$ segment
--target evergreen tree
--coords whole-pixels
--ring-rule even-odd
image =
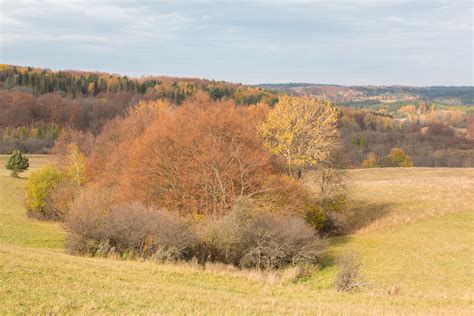
[[[9,158],[5,165],[8,170],[11,170],[11,175],[14,177],[18,177],[18,173],[20,173],[28,169],[29,165],[29,159],[25,156],[23,156],[21,152],[19,150],[15,150]]]

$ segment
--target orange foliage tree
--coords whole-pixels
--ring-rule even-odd
[[[201,95],[175,109],[156,118],[142,136],[137,138],[127,150],[129,154],[127,163],[120,176],[118,194],[118,200],[124,202],[137,199],[147,204],[163,207],[183,215],[199,215],[218,216],[229,210],[241,199],[262,191],[264,179],[275,170],[269,153],[263,150],[256,134],[257,121],[263,118],[268,110],[266,106],[238,107],[231,101],[212,102],[205,96]]]

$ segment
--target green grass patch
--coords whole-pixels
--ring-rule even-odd
[[[33,247],[62,249],[63,245],[64,233],[59,224],[52,222],[42,222],[27,217],[24,205],[24,189],[27,182],[27,178],[29,173],[48,161],[51,157],[40,155],[34,155],[28,156],[30,159],[30,170],[20,174],[20,178],[14,178],[10,176],[9,171],[5,169],[4,165],[8,156],[2,155],[0,159],[1,166],[0,171],[0,243],[5,243]]]

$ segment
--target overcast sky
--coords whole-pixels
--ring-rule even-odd
[[[35,1],[15,0],[0,0],[0,63],[37,66],[55,69],[74,69],[113,72],[137,77],[143,75],[165,75],[188,76],[247,83],[305,82],[353,85],[375,84],[379,85],[402,84],[421,86],[432,85],[473,85],[473,6],[471,1],[415,0],[395,1],[357,0],[293,1],[289,0],[241,1],[161,1],[39,0]]]

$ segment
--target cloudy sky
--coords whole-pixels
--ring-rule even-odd
[[[0,62],[4,63],[62,69],[98,70],[135,76],[148,75],[170,75],[199,77],[247,83],[304,82],[346,84],[404,84],[420,86],[431,85],[473,85],[473,6],[470,0],[451,1],[437,0],[350,0],[298,1],[284,0],[240,1],[196,1],[172,0],[166,1],[138,0],[134,1],[66,0],[0,0]]]

